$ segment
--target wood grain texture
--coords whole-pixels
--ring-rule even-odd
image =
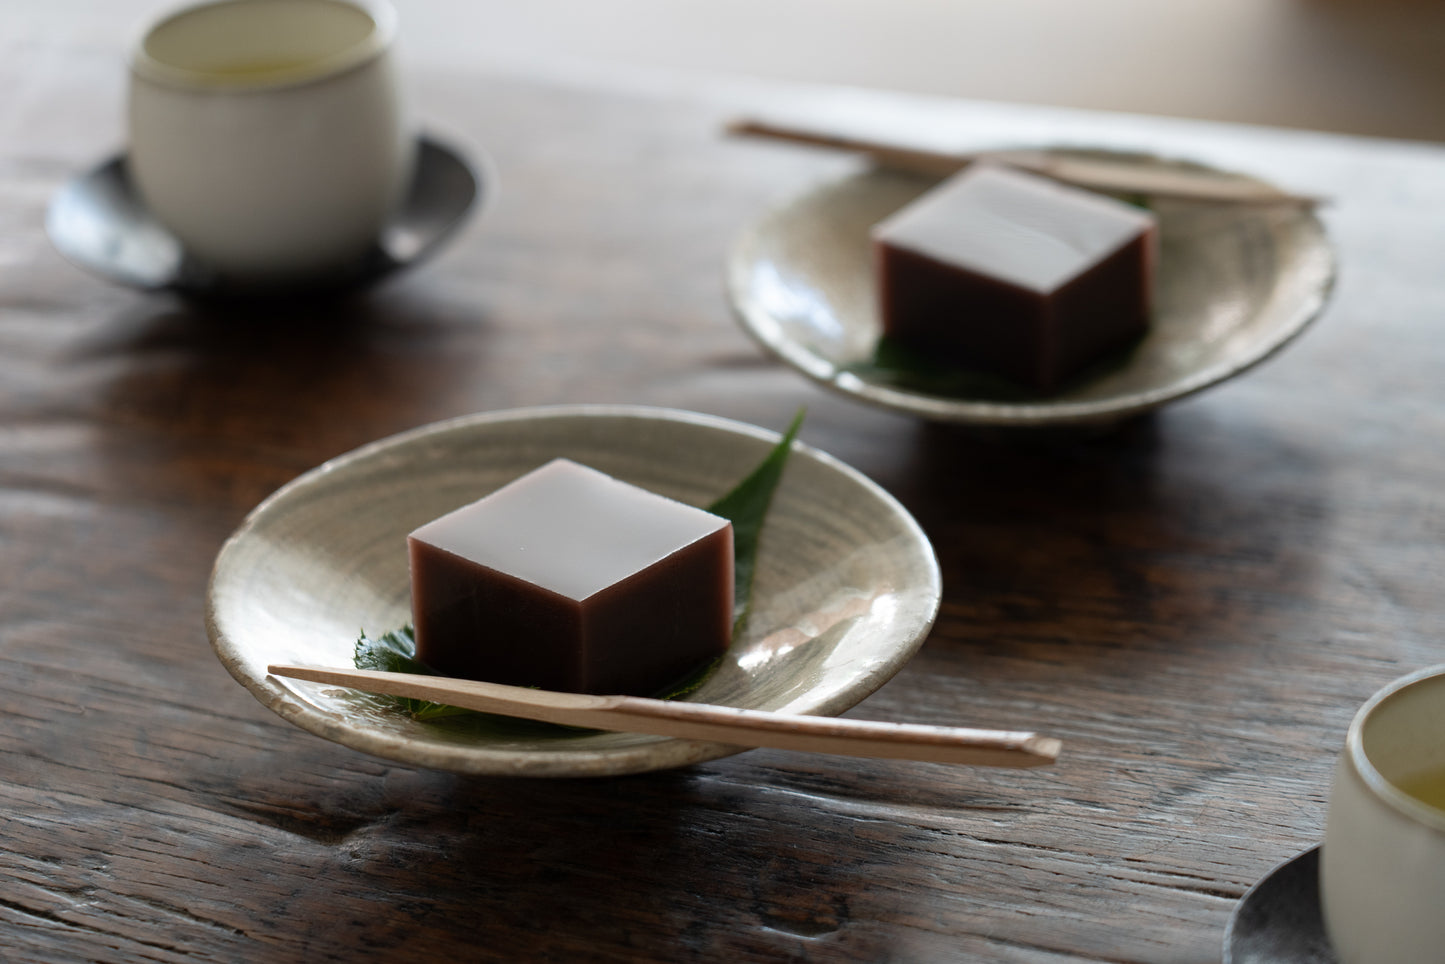
[[[1383,142],[759,85],[683,89],[634,83],[609,89],[458,72],[416,72],[418,112],[463,146],[489,152],[502,178],[497,200],[438,261],[345,304],[223,313],[112,287],[79,274],[50,251],[40,228],[50,192],[115,143],[116,65],[63,45],[0,59],[0,280],[0,959],[19,962],[416,960],[1214,962],[1233,903],[1265,869],[1319,839],[1332,761],[1354,707],[1384,682],[1443,656],[1445,350],[1436,330],[1445,302],[1445,150]],[[756,751],[680,771],[588,782],[470,779],[383,763],[320,741],[271,716],[229,679],[208,650],[200,619],[207,569],[222,540],[250,507],[287,479],[360,443],[442,417],[521,404],[629,401],[689,408],[781,428],[800,404],[810,409],[803,439],[855,465],[901,498],[934,539],[945,573],[945,607],[920,657],[855,713],[861,718],[1038,729],[1063,738],[1070,751],[1051,769],[1006,772]],[[1339,199],[1327,215],[1344,271],[1327,316],[1283,356],[1241,380],[1109,433],[1000,439],[926,426],[826,395],[765,358],[734,326],[722,297],[721,262],[734,232],[769,203],[844,169],[846,162],[800,149],[725,141],[725,118],[761,109],[998,144],[1057,138],[1185,153]]]

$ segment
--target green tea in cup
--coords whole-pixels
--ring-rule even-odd
[[[1396,779],[1393,783],[1405,794],[1433,808],[1445,812],[1445,768],[1435,768]]]

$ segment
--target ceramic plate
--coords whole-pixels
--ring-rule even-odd
[[[1318,871],[1319,847],[1314,847],[1280,864],[1251,888],[1239,902],[1227,928],[1224,943],[1223,964],[1338,964],[1324,929],[1320,904]]]
[[[350,666],[358,628],[377,635],[410,622],[406,534],[420,524],[474,500],[555,457],[563,456],[695,506],[710,504],[748,474],[778,440],[776,433],[691,413],[633,407],[579,406],[492,413],[427,426],[342,455],[289,483],[256,508],[220,550],[212,575],[207,604],[207,629],[220,660],[260,701],[288,720],[313,733],[375,755],[420,766],[478,774],[552,776],[623,774],[683,765],[736,753],[736,747],[640,735],[566,732],[519,724],[494,728],[417,723],[375,697],[266,675],[271,662]],[[938,611],[940,571],[928,539],[904,508],[860,473],[797,442],[763,530],[749,624],[702,686],[687,698],[704,702],[801,714],[835,715],[853,706],[892,677],[921,645]]]
[[[870,227],[938,183],[936,179],[874,168],[821,187],[767,213],[743,233],[732,250],[728,267],[730,296],[742,324],[764,347],[811,379],[859,401],[933,420],[994,426],[1032,426],[1109,421],[1143,412],[1235,376],[1270,356],[1299,334],[1324,306],[1334,275],[1334,259],[1322,225],[1314,213],[1298,208],[1156,200],[1151,206],[1160,220],[1161,250],[1156,277],[1155,312],[1148,336],[1123,357],[1047,398],[972,389],[961,394],[937,395],[900,385],[867,369],[880,333],[869,247]],[[1099,152],[1060,152],[1125,160],[1146,167],[1197,166],[1150,157]],[[1223,179],[1239,177],[1215,171]]]

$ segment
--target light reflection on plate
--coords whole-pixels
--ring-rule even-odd
[[[745,476],[777,441],[777,434],[726,420],[677,411],[619,406],[569,406],[484,414],[424,427],[345,454],[296,479],[257,507],[220,551],[208,592],[207,624],[214,648],[226,668],[264,704],[305,730],[379,756],[430,768],[499,775],[572,776],[630,773],[683,765],[735,753],[736,747],[631,734],[567,733],[515,725],[491,731],[416,722],[364,695],[266,675],[267,664],[281,662],[349,666],[358,629],[382,633],[410,620],[405,536],[413,527],[483,495],[554,457],[564,456],[684,502],[707,505]],[[797,443],[764,528],[749,622],[720,664],[690,700],[803,714],[835,715],[856,704],[892,677],[922,644],[937,613],[941,591],[939,568],[929,542],[906,510],[870,480],[826,455]]]
[[[871,226],[936,184],[936,179],[873,168],[819,187],[764,214],[737,239],[728,261],[729,293],[742,326],[766,349],[808,377],[855,400],[932,420],[999,427],[1023,427],[1112,421],[1143,412],[1236,376],[1274,354],[1299,334],[1324,306],[1334,279],[1334,258],[1322,224],[1313,212],[1296,207],[1158,200],[1151,204],[1160,221],[1162,249],[1156,280],[1156,309],[1149,334],[1125,358],[1047,398],[1012,397],[983,391],[936,395],[885,378],[867,368],[881,329],[876,309],[869,236]],[[1060,151],[1129,161],[1145,167],[1199,166],[1147,156],[1104,152]],[[1241,176],[1215,172],[1223,180]]]

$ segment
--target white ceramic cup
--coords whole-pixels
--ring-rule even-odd
[[[366,254],[402,198],[410,177],[415,141],[404,119],[393,54],[395,14],[385,3],[344,0],[221,0],[180,9],[146,29],[131,53],[128,165],[131,177],[152,215],[177,236],[190,256],[225,279],[245,283],[287,282],[337,271]]]
[[[1426,669],[1389,684],[1362,706],[1349,727],[1330,795],[1320,870],[1322,907],[1327,932],[1342,964],[1411,964],[1445,960],[1445,808],[1437,793],[1445,793],[1445,667]]]

